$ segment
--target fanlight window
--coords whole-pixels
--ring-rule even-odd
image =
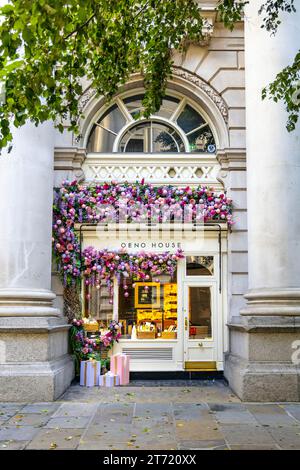
[[[163,100],[160,110],[148,120],[138,117],[141,116],[143,95],[138,94],[122,99],[118,98],[116,102],[94,123],[88,141],[87,152],[125,152],[158,153],[172,152],[215,153],[216,147],[214,137],[209,125],[201,114],[187,102],[185,98],[181,100],[172,96],[166,96]]]

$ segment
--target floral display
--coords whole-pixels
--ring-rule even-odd
[[[120,326],[118,322],[113,319],[110,323],[107,332],[94,338],[90,338],[85,334],[84,327],[84,321],[81,319],[73,319],[70,331],[70,344],[72,352],[76,358],[75,364],[77,376],[78,374],[80,361],[92,359],[99,361],[101,360],[101,351],[104,349],[111,349],[115,341],[118,342],[121,335],[120,330]]]
[[[134,184],[113,182],[101,184],[83,185],[75,181],[64,181],[61,188],[56,188],[54,194],[53,219],[53,252],[65,286],[80,283],[83,275],[85,284],[100,289],[104,283],[110,290],[110,303],[113,303],[113,278],[117,278],[118,282],[123,284],[124,297],[128,296],[126,281],[130,277],[133,282],[138,281],[147,281],[151,279],[158,283],[160,274],[168,274],[173,277],[179,259],[183,258],[183,253],[180,249],[175,253],[154,253],[142,251],[135,253],[129,253],[125,250],[115,251],[105,249],[99,250],[93,247],[88,247],[81,251],[79,239],[76,230],[76,224],[87,223],[95,224],[104,222],[129,223],[137,223],[193,222],[197,223],[216,222],[227,222],[229,226],[233,224],[232,217],[232,201],[224,193],[217,193],[211,188],[204,186],[182,188],[169,185],[161,186],[153,186],[142,181]],[[120,336],[120,325],[113,320],[104,334],[90,338],[86,334],[83,320],[74,319],[70,331],[70,343],[75,359],[75,366],[78,374],[80,361],[90,359],[101,360],[101,350],[110,349]]]
[[[133,254],[130,254],[125,251],[114,252],[105,250],[97,250],[91,247],[87,247],[83,253],[84,258],[83,262],[84,266],[83,272],[86,285],[92,285],[99,289],[103,280],[109,288],[111,297],[110,301],[112,304],[113,284],[114,276],[118,279],[119,285],[122,281],[125,289],[124,297],[127,297],[126,286],[126,279],[131,277],[136,281],[147,281],[154,276],[158,276],[164,273],[168,273],[172,278],[175,272],[178,260],[184,257],[182,250],[178,250],[173,254],[168,252],[162,253],[141,252]]]
[[[145,222],[149,221],[161,223],[178,220],[201,222],[226,222],[232,226],[232,201],[223,193],[217,193],[211,188],[204,186],[182,188],[169,185],[161,186],[153,186],[142,181],[134,184],[113,182],[109,183],[88,185],[83,185],[75,181],[64,181],[61,188],[55,189],[54,200],[53,225],[53,243],[55,257],[65,285],[70,285],[80,279],[83,271],[87,284],[99,285],[102,278],[109,286],[114,275],[120,280],[126,276],[133,275],[138,279],[145,279],[149,276],[164,272],[172,273],[177,261],[183,254],[177,253],[173,255],[166,253],[162,255],[142,253],[130,254],[124,252],[116,253],[104,250],[98,251],[91,247],[84,249],[80,258],[80,246],[78,237],[74,229],[76,223],[96,223],[113,220],[117,222]]]

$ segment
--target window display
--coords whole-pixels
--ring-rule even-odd
[[[109,291],[106,285],[102,282],[101,289],[99,289],[95,286],[89,285],[85,286],[84,319],[87,331],[100,331],[101,334],[105,334],[108,330],[110,322],[113,320],[113,306],[110,302],[110,298]]]
[[[127,284],[119,286],[119,321],[122,326],[121,329],[122,338],[131,339],[148,339],[152,340],[159,339],[177,339],[177,282],[171,282],[170,276],[164,275],[158,280],[161,282],[127,282]]]

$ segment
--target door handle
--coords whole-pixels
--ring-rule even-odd
[[[185,318],[185,331],[189,330],[188,329],[188,320],[186,316]]]

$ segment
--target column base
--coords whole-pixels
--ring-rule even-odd
[[[0,317],[0,402],[24,402],[51,401],[59,398],[70,385],[74,375],[74,363],[72,358],[68,353],[68,331],[70,327],[62,317],[4,317]]]
[[[229,353],[225,358],[225,362],[224,375],[228,381],[231,388],[242,401],[253,402],[300,402],[300,370],[288,364],[249,362],[238,356]]]
[[[225,363],[224,374],[231,388],[243,401],[262,402],[300,402],[300,318],[288,316],[276,317],[258,317],[238,318],[229,325],[231,338],[231,351],[225,356]]]
[[[27,363],[1,364],[0,377],[0,402],[24,402],[28,403],[35,402],[53,401],[59,398],[66,390],[69,387],[74,376],[74,365],[73,360],[69,354],[63,357],[54,361]]]

